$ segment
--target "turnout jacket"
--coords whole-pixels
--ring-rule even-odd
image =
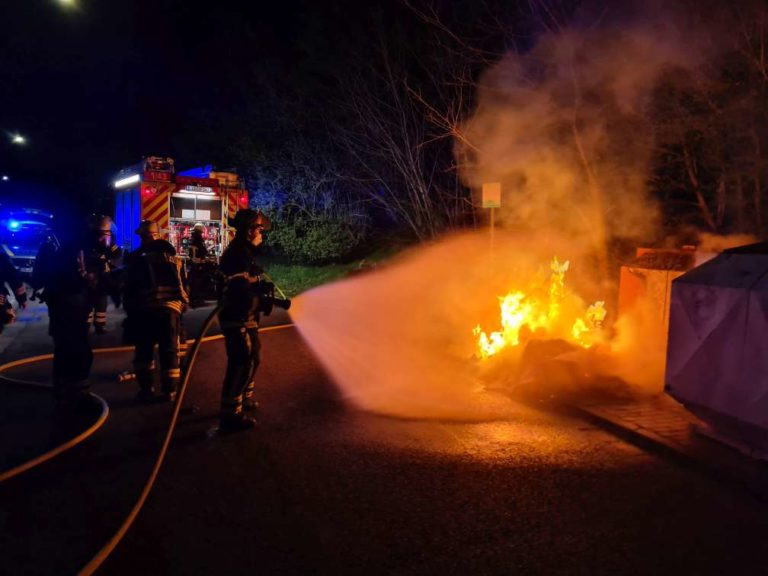
[[[167,308],[182,313],[189,302],[187,282],[182,259],[178,257],[173,246],[165,240],[157,239],[142,245],[127,256],[124,277],[124,299],[126,311],[153,308]]]
[[[40,248],[37,255],[32,276],[32,287],[36,290],[43,290],[42,298],[48,303],[59,302],[73,304],[84,302],[91,287],[86,267],[84,251],[79,241],[64,242],[59,248],[51,242],[44,243]]]
[[[258,326],[259,314],[258,310],[259,304],[258,296],[252,291],[252,284],[258,281],[258,276],[264,272],[257,262],[257,248],[246,240],[236,237],[229,245],[222,255],[219,264],[219,269],[221,285],[220,302],[222,309],[219,316],[222,327],[240,327],[253,328]]]
[[[123,252],[121,248],[113,244],[106,246],[96,239],[92,239],[87,251],[85,253],[85,265],[87,273],[90,275],[90,283],[93,287],[94,292],[114,296],[118,289],[118,282],[115,274],[113,274],[117,267],[118,262]]]
[[[190,253],[190,257],[195,260],[207,258],[209,255],[208,250],[205,244],[204,238],[198,234],[192,234],[191,239],[189,245]]]
[[[98,273],[109,273],[116,267],[116,263],[122,255],[122,249],[113,243],[107,246],[103,244],[96,239],[92,239],[86,257],[86,265],[89,270]]]

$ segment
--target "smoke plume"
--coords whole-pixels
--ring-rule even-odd
[[[657,4],[642,14],[621,1],[598,17],[583,16],[580,24],[542,35],[530,52],[509,52],[479,81],[476,110],[464,124],[461,139],[457,140],[456,153],[465,183],[474,191],[477,205],[483,183],[500,182],[502,186],[502,205],[498,215],[501,225],[520,230],[545,230],[589,247],[605,267],[610,244],[618,240],[647,241],[656,237],[659,220],[658,207],[648,195],[647,183],[654,142],[648,107],[659,76],[677,69],[692,69],[699,64],[704,53],[691,25],[685,35],[675,25],[679,18]]]
[[[503,416],[511,411],[508,397],[491,392],[494,387],[513,386],[524,377],[519,352],[495,364],[480,365],[473,326],[495,329],[499,323],[499,297],[512,289],[540,288],[549,279],[551,258],[572,261],[567,282],[585,302],[604,298],[610,307],[607,322],[618,326],[615,352],[607,346],[598,351],[570,353],[571,376],[588,368],[594,373],[638,376],[639,383],[661,390],[664,356],[661,342],[654,342],[652,354],[648,354],[647,334],[657,335],[660,328],[628,316],[616,323],[615,294],[605,293],[618,276],[618,266],[609,266],[610,246],[620,242],[639,243],[656,238],[660,211],[649,195],[647,183],[654,144],[648,109],[655,85],[663,73],[696,67],[707,54],[692,25],[681,35],[677,17],[658,5],[647,11],[628,11],[613,19],[603,11],[600,17],[572,27],[543,34],[529,52],[509,52],[487,71],[479,83],[476,110],[465,122],[454,152],[477,206],[483,183],[501,182],[502,199],[493,246],[488,230],[452,237],[412,251],[375,272],[314,289],[296,300],[292,314],[302,334],[350,401],[365,409],[406,417],[483,418]]]

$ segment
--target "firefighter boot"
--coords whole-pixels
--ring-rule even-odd
[[[251,412],[256,410],[260,407],[260,403],[254,398],[254,391],[255,385],[252,379],[248,384],[243,394],[242,410],[245,412]]]
[[[139,385],[139,391],[136,397],[136,401],[142,404],[150,404],[158,402],[159,398],[155,393],[155,390],[153,384],[153,363],[148,366],[139,363],[135,363],[135,373],[137,382]]]
[[[220,432],[224,433],[242,431],[255,427],[255,419],[243,413],[243,393],[250,374],[247,365],[229,363],[222,390],[220,420]]]
[[[173,368],[162,371],[162,383],[161,398],[167,402],[174,402],[176,399],[179,386],[181,371],[179,368]]]

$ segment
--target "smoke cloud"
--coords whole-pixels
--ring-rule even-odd
[[[502,183],[502,205],[498,215],[500,224],[520,230],[544,230],[590,247],[604,261],[611,241],[649,241],[658,233],[659,210],[648,194],[647,183],[654,142],[649,113],[651,97],[660,75],[675,69],[694,69],[706,53],[691,25],[685,35],[674,25],[680,19],[668,9],[652,6],[642,13],[622,2],[594,17],[584,16],[581,23],[560,31],[544,34],[528,53],[509,52],[480,79],[475,113],[466,121],[455,149],[465,183],[474,191],[478,206],[483,182]]]
[[[662,390],[665,336],[650,302],[645,302],[617,321],[615,285],[619,266],[610,265],[610,246],[622,242],[634,245],[657,238],[660,213],[647,188],[654,143],[648,108],[660,75],[679,69],[694,70],[712,49],[690,22],[682,35],[678,18],[660,5],[620,12],[616,18],[605,12],[574,27],[542,35],[528,53],[507,53],[479,82],[476,110],[466,121],[454,148],[463,180],[470,187],[478,207],[483,183],[501,182],[503,195],[493,247],[488,231],[450,237],[412,251],[378,271],[317,288],[297,298],[292,312],[296,325],[350,401],[365,409],[398,416],[476,419],[502,417],[511,413],[510,397],[493,391],[513,387],[530,378],[560,379],[565,385],[578,386],[578,377],[620,377],[647,390]],[[575,306],[601,299],[607,302],[614,341],[587,351],[562,346],[562,371],[526,371],[524,345],[498,360],[479,361],[473,327],[494,330],[499,326],[499,297],[514,289],[537,290],[548,283],[552,257],[572,262],[566,281],[576,295],[571,297]],[[545,361],[560,344],[543,349]]]

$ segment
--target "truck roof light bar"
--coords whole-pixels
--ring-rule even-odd
[[[116,188],[121,188],[126,187],[139,182],[140,178],[139,174],[136,174],[120,179],[114,182],[113,186]]]
[[[186,192],[182,191],[180,192],[176,192],[171,195],[175,198],[200,199],[209,200],[219,200],[220,197],[212,193],[206,193]]]

